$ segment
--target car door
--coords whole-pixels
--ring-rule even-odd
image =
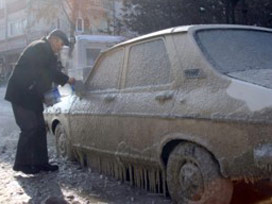
[[[168,119],[171,118],[171,110],[173,106],[175,98],[175,91],[173,87],[173,77],[171,60],[163,37],[158,38],[135,43],[128,47],[128,54],[123,74],[122,87],[119,97],[114,110],[114,114],[120,116],[117,118],[120,134],[124,137],[122,142],[119,146],[117,154],[121,155],[124,160],[126,157],[154,159],[159,141],[158,137],[165,135],[169,132],[168,125]]]
[[[98,60],[92,72],[86,82],[87,90],[86,95],[82,98],[75,101],[71,109],[71,128],[73,140],[75,141],[74,146],[75,146],[95,152],[106,152],[113,153],[118,145],[121,139],[116,132],[117,122],[114,116],[112,115],[118,93],[119,81],[121,72],[121,68],[123,63],[124,49],[120,48],[111,50],[103,54]]]

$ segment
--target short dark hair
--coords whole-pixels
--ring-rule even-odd
[[[52,37],[54,36],[59,38],[63,41],[64,45],[69,46],[69,41],[65,33],[62,31],[58,29],[56,29],[52,31],[48,34],[48,38]]]

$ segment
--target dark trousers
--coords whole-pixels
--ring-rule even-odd
[[[33,166],[47,164],[48,162],[47,137],[46,139],[46,128],[44,119],[42,111],[35,111],[29,110],[15,104],[12,104],[12,106],[15,118],[17,124],[20,128],[21,132],[19,138],[15,160],[14,166],[31,165]]]

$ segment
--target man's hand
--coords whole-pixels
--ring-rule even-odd
[[[69,85],[75,84],[76,80],[74,77],[70,77],[67,82],[67,83],[71,84]]]

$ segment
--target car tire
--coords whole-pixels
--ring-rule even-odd
[[[210,153],[203,148],[194,144],[190,143],[181,143],[173,150],[169,157],[167,165],[167,182],[169,193],[172,199],[175,203],[186,204],[229,204],[231,200],[232,196],[233,189],[233,185],[231,181],[222,177],[220,173],[218,164]]]
[[[68,138],[64,128],[63,128],[62,124],[58,123],[55,130],[56,144],[56,148],[57,154],[60,158],[61,157],[71,160],[74,160],[73,152],[72,151],[71,144],[69,138]]]

